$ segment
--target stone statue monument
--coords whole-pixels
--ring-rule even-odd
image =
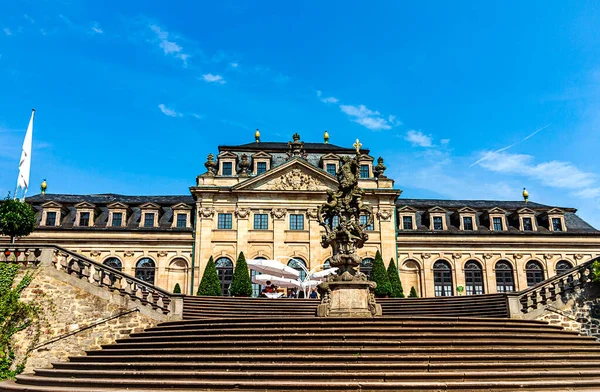
[[[318,208],[318,217],[320,225],[324,227],[326,232],[322,237],[321,245],[325,248],[332,247],[331,267],[338,267],[338,275],[329,275],[328,281],[318,285],[322,300],[318,308],[318,315],[322,317],[369,317],[381,315],[381,306],[376,303],[374,293],[376,283],[368,280],[365,274],[361,273],[358,268],[362,261],[357,253],[357,249],[362,248],[368,237],[366,229],[373,221],[373,213],[371,208],[363,203],[363,190],[359,188],[358,183],[360,163],[360,143],[358,139],[354,145],[357,154],[352,158],[346,156],[342,157],[341,166],[337,173],[338,187],[336,191],[328,190],[328,201]]]

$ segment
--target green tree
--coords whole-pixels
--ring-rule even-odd
[[[39,307],[35,301],[29,302],[23,302],[20,297],[24,289],[28,287],[34,278],[34,274],[29,271],[18,281],[17,277],[21,267],[15,263],[0,263],[0,380],[9,379],[22,372],[26,361],[34,346],[38,343],[41,329]],[[23,357],[17,362],[12,339],[15,334],[30,327],[35,328],[30,336],[30,342]]]
[[[174,287],[173,293],[178,294],[182,293],[181,292],[181,289],[179,283],[176,283],[176,285]]]
[[[197,295],[200,296],[221,296],[222,294],[221,284],[218,275],[214,261],[212,255],[206,265],[202,279],[198,288]]]
[[[416,290],[414,286],[412,286],[410,291],[409,298],[418,298],[418,295]]]
[[[15,242],[15,237],[27,236],[33,231],[35,223],[35,212],[31,206],[27,203],[8,197],[0,203],[0,233],[9,236],[11,240],[11,244]]]
[[[248,266],[243,252],[240,252],[235,267],[229,291],[231,296],[240,297],[248,297],[252,295],[252,286]]]
[[[391,286],[391,298],[404,298],[405,296],[403,290],[402,284],[399,277],[399,273],[395,263],[394,258],[391,258],[387,271]]]
[[[384,265],[381,254],[378,249],[375,258],[372,270],[372,278],[374,282],[376,282],[377,286],[375,289],[375,295],[379,297],[383,297],[391,295],[391,286],[389,277]]]

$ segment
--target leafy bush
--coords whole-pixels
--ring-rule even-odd
[[[22,202],[16,199],[10,199],[8,197],[0,203],[0,233],[11,238],[11,243],[14,243],[15,237],[27,236],[33,231],[35,223],[35,212],[31,206],[26,202]]]
[[[248,266],[245,259],[243,252],[240,252],[235,267],[229,291],[231,296],[242,297],[248,297],[252,295],[252,286]]]
[[[20,297],[24,289],[28,287],[34,278],[34,274],[29,271],[16,283],[20,267],[17,263],[0,263],[0,380],[13,378],[23,371],[26,361],[34,346],[39,342],[40,332],[40,309],[36,302],[23,302]],[[30,337],[30,342],[23,357],[17,361],[13,346],[12,338],[15,334],[26,329],[32,325],[34,330]]]
[[[212,255],[206,265],[202,279],[197,292],[197,296],[221,296],[222,294],[221,285],[216,268]]]
[[[179,283],[176,283],[176,284],[173,290],[173,293],[178,294],[182,293],[181,292],[181,289]]]
[[[391,258],[387,271],[391,286],[391,298],[404,298],[405,296],[403,290],[402,284],[399,277],[399,273],[395,263],[394,258]]]
[[[411,298],[418,298],[418,295],[416,290],[414,286],[412,286],[410,291],[409,296]]]
[[[600,282],[600,261],[598,260],[597,260],[593,262],[591,266],[591,279],[592,281],[597,283]]]
[[[375,295],[378,297],[383,297],[391,295],[391,286],[389,277],[383,262],[382,257],[379,251],[377,251],[373,265],[372,272],[372,278],[374,282],[376,282],[377,286],[375,289]]]

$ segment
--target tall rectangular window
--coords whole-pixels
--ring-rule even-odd
[[[144,227],[154,227],[155,215],[155,213],[145,213],[144,216]]]
[[[336,176],[336,165],[334,164],[327,164],[326,167],[326,171],[330,174],[334,176]]]
[[[339,216],[333,216],[331,222],[331,228],[334,229],[338,226],[339,226]]]
[[[403,226],[403,230],[412,230],[413,228],[413,217],[411,216],[403,216],[402,218]]]
[[[473,218],[471,217],[463,217],[463,230],[473,230]]]
[[[222,165],[222,175],[227,176],[231,176],[232,174],[232,163],[230,162],[223,162]]]
[[[523,218],[523,230],[526,231],[533,231],[532,220],[531,218]]]
[[[186,228],[187,226],[187,214],[183,213],[178,213],[177,216],[176,227],[179,228]]]
[[[89,226],[90,217],[90,213],[88,212],[80,212],[79,226],[81,226],[85,227]]]
[[[361,215],[359,219],[360,219],[360,224],[363,225],[367,224],[368,220],[368,217],[363,215]],[[365,230],[372,231],[374,230],[374,226],[372,221],[368,226],[366,226]]]
[[[502,231],[503,229],[502,218],[498,217],[494,217],[493,220],[493,230],[496,231]]]
[[[120,212],[114,212],[112,215],[112,227],[121,227],[122,225],[122,218],[123,214]]]
[[[254,214],[254,229],[257,230],[268,230],[268,214]]]
[[[443,224],[442,217],[438,216],[434,217],[433,218],[433,222],[434,230],[443,230]]]
[[[290,214],[290,230],[304,230],[304,216],[301,214]]]
[[[369,178],[369,165],[361,165],[360,168],[360,178]]]
[[[558,232],[562,231],[562,223],[560,218],[552,218],[552,221],[553,231],[558,231]]]
[[[56,212],[47,212],[46,217],[46,226],[56,226]]]
[[[267,163],[265,162],[258,162],[257,165],[257,169],[256,174],[259,175],[265,172],[266,172],[267,168]]]
[[[218,229],[232,229],[232,214],[230,213],[219,213],[218,216]]]

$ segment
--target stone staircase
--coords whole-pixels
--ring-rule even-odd
[[[70,358],[70,362],[54,364],[53,369],[37,369],[34,374],[18,376],[17,382],[0,384],[0,391],[119,391],[200,390],[223,391],[376,391],[380,390],[429,391],[507,391],[516,389],[534,391],[600,390],[600,346],[592,339],[537,321],[490,318],[424,317],[385,317],[374,319],[322,319],[290,316],[284,317],[209,318],[165,323],[82,356]]]
[[[258,316],[273,316],[277,317],[288,316],[292,317],[303,316],[315,316],[319,300],[295,299],[242,298],[220,297],[203,297],[185,296],[184,301],[183,319],[190,319],[220,317],[237,317],[244,318]],[[454,317],[509,317],[508,303],[506,295],[499,294],[458,297],[383,299],[377,300],[382,306],[384,316],[431,316]]]

